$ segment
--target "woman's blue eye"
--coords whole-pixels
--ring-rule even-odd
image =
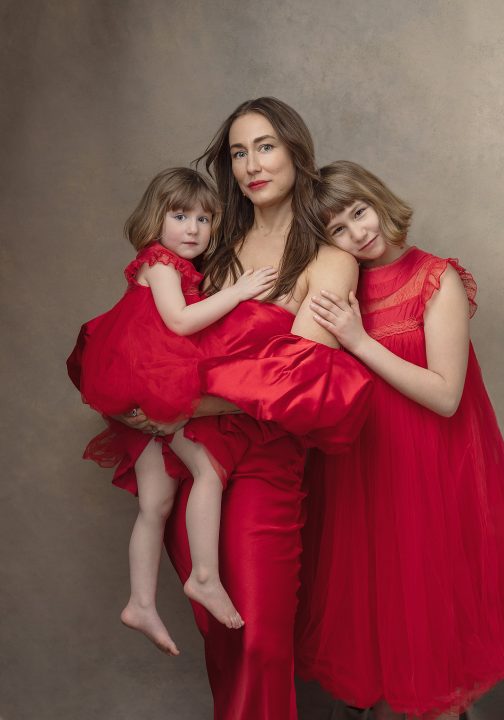
[[[240,159],[246,156],[246,155],[245,151],[241,150],[234,153],[232,156],[233,159]]]
[[[262,151],[268,152],[272,150],[273,149],[273,145],[269,144],[264,144],[259,147],[259,149]]]

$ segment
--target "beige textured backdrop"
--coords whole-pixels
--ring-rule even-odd
[[[2,259],[4,400],[1,413],[4,454],[0,510],[1,594],[0,715],[3,720],[167,720],[209,719],[211,704],[202,662],[202,645],[183,597],[166,560],[161,571],[160,607],[184,654],[177,661],[162,656],[141,637],[122,629],[117,616],[127,595],[127,542],[136,507],[133,499],[110,486],[108,473],[78,459],[88,438],[100,428],[100,420],[84,407],[65,375],[64,362],[81,322],[111,306],[123,291],[122,268],[133,254],[121,235],[122,224],[150,178],[165,165],[186,164],[202,150],[223,118],[243,99],[272,93],[293,105],[304,116],[315,137],[320,163],[343,157],[364,163],[386,180],[417,208],[412,240],[438,254],[458,256],[478,279],[480,310],[473,323],[474,342],[499,416],[504,420],[504,382],[501,366],[504,305],[501,290],[504,248],[501,223],[504,156],[502,145],[504,9],[500,0],[288,0],[245,2],[229,0],[150,0],[4,0],[0,3],[2,22]],[[475,716],[491,720],[503,718],[504,706],[495,696]]]

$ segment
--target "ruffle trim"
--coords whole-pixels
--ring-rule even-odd
[[[476,312],[478,306],[475,300],[477,292],[477,285],[472,274],[459,264],[458,259],[452,258],[443,259],[441,258],[435,258],[434,262],[430,266],[424,282],[422,293],[422,299],[424,306],[431,298],[435,291],[439,290],[442,276],[449,264],[455,269],[463,283],[467,296],[469,304],[469,317],[472,318]]]
[[[165,265],[173,265],[178,272],[192,285],[196,288],[201,282],[203,278],[202,274],[196,271],[194,267],[190,261],[178,256],[159,243],[155,242],[140,251],[135,259],[124,269],[124,274],[128,284],[137,284],[136,277],[143,264],[147,264],[151,267],[157,263],[161,263]]]

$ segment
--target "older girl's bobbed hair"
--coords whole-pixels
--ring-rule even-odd
[[[350,161],[341,160],[322,167],[320,171],[322,180],[319,190],[318,197],[320,205],[320,214],[325,226],[329,222],[332,216],[341,212],[354,203],[360,201],[369,204],[376,212],[379,218],[381,233],[386,241],[397,246],[404,242],[413,214],[412,208],[399,198],[376,176],[358,164]]]
[[[199,203],[205,211],[212,214],[212,237],[218,229],[220,214],[220,205],[217,194],[212,182],[193,169],[182,167],[177,167],[160,171],[149,184],[139,203],[127,220],[124,227],[125,236],[138,251],[160,237],[164,220],[167,212],[180,209],[189,210]]]

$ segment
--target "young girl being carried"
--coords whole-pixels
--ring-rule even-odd
[[[197,333],[222,317],[243,301],[258,297],[273,286],[277,273],[270,267],[245,272],[233,285],[203,299],[198,289],[202,276],[190,262],[206,252],[219,219],[219,204],[213,187],[196,170],[175,168],[160,172],[150,183],[139,204],[126,223],[125,233],[139,254],[125,269],[128,286],[126,293],[113,309],[91,322],[96,326],[87,342],[82,361],[81,389],[84,400],[106,416],[120,415],[140,406],[154,421],[164,423],[190,416],[199,398],[198,360],[199,356]],[[161,443],[154,438],[147,445],[135,465],[139,504],[139,513],[129,542],[131,597],[121,616],[123,623],[141,631],[166,653],[175,654],[179,652],[157,612],[155,602],[157,579],[164,530],[178,487],[178,480],[166,473]],[[186,594],[201,604],[228,628],[241,628],[243,621],[220,582],[218,564],[218,546],[221,500],[224,479],[222,470],[201,445],[185,438],[182,432],[176,432],[168,445],[193,476],[194,481],[187,508],[186,520],[192,561],[192,572],[184,587]]]
[[[310,504],[305,538],[306,581],[303,585],[298,630],[298,670],[303,677],[318,680],[334,695],[359,708],[374,705],[378,720],[403,717],[426,718],[456,717],[476,698],[504,676],[504,445],[469,338],[469,317],[474,314],[476,285],[471,275],[452,259],[443,259],[408,245],[406,235],[413,211],[376,177],[355,163],[340,161],[323,168],[322,201],[328,233],[335,245],[353,255],[361,265],[357,294],[343,299],[326,292],[311,303],[315,319],[376,375],[369,417],[358,440],[348,456],[322,458],[312,466]]]

